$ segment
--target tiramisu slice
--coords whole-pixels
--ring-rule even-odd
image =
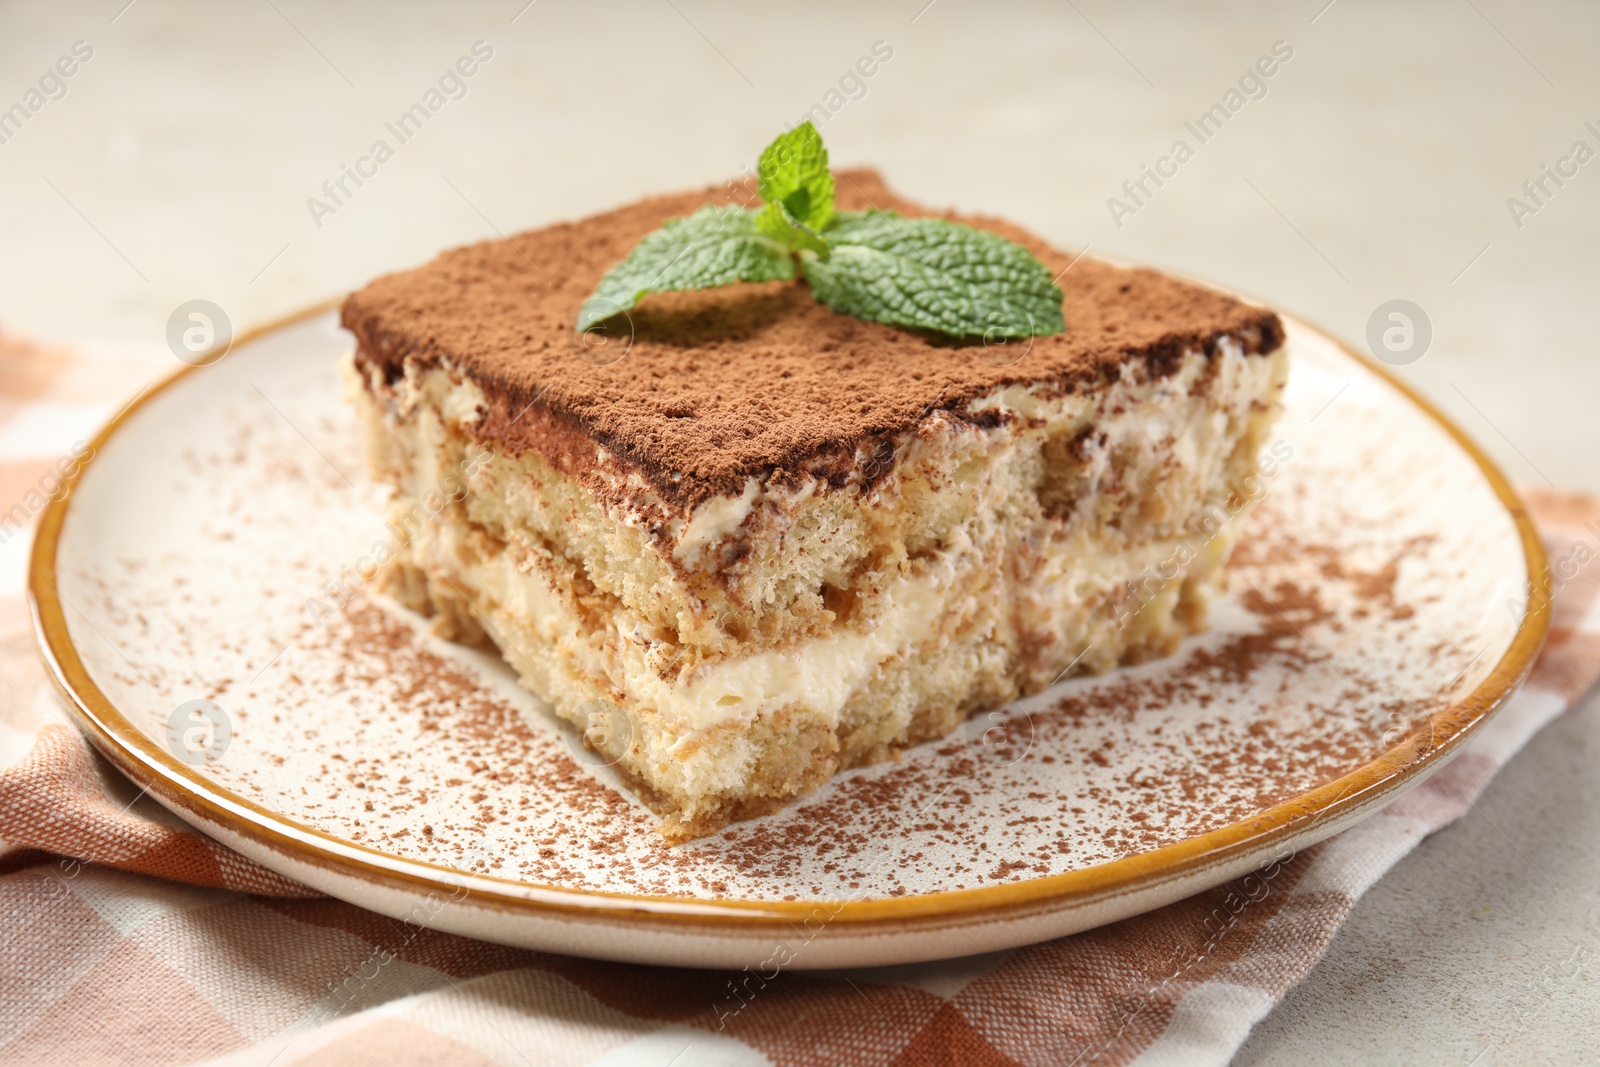
[[[342,320],[358,341],[349,366],[377,474],[397,488],[395,525],[406,533],[389,588],[455,637],[491,639],[529,687],[575,725],[663,819],[662,833],[679,841],[773,809],[836,773],[952,731],[966,716],[1041,689],[1066,672],[1099,671],[1167,653],[1202,625],[1244,505],[1258,492],[1257,463],[1288,371],[1281,323],[1273,313],[1162,274],[1072,258],[1002,221],[961,219],[1028,248],[1062,287],[1064,332],[987,344],[859,320],[829,309],[797,279],[653,295],[604,325],[606,345],[574,331],[574,320],[605,274],[666,221],[753,196],[753,183],[655,198],[585,220],[455,250],[418,269],[382,277],[346,300]],[[930,213],[892,194],[871,171],[837,173],[839,210],[889,209],[914,220]]]

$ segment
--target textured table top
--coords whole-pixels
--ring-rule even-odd
[[[1600,273],[1600,67],[1600,10],[1574,1],[1526,7],[1495,0],[1369,5],[1347,0],[1225,4],[975,4],[958,0],[816,5],[760,14],[721,0],[669,0],[593,9],[556,0],[360,12],[293,0],[220,8],[112,2],[0,10],[0,109],[11,107],[53,70],[27,122],[0,127],[0,327],[40,337],[162,345],[172,310],[194,298],[215,302],[239,329],[328,298],[450,245],[593,212],[648,192],[697,186],[739,172],[779,128],[813,109],[836,163],[876,165],[910,197],[1012,217],[1060,244],[1182,271],[1245,291],[1360,344],[1400,299],[1422,310],[1432,343],[1399,372],[1445,409],[1519,480],[1600,491],[1600,380],[1591,309]],[[1592,698],[1531,743],[1466,819],[1425,843],[1364,898],[1322,965],[1250,1038],[1241,1062],[1552,1062],[1588,1058],[1600,1019],[1600,779],[1590,770],[1600,741],[1600,701]],[[419,102],[439,105],[399,137],[388,128]],[[462,56],[474,70],[428,98]]]

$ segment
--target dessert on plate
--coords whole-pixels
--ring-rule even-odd
[[[1005,221],[936,214],[896,195],[870,170],[826,171],[826,155],[797,180],[774,178],[766,155],[758,179],[649,199],[597,216],[449,251],[425,266],[380,278],[346,299],[341,319],[357,340],[346,369],[368,429],[371,465],[396,491],[396,525],[407,533],[386,587],[452,638],[493,642],[531,690],[579,728],[680,841],[774,809],[839,772],[951,732],[968,716],[1044,688],[1067,673],[1096,672],[1166,654],[1205,623],[1288,372],[1282,324],[1271,311],[1154,271],[1075,259]],[[715,248],[686,233],[699,219],[718,225]],[[466,491],[441,496],[441,482],[466,468]],[[672,284],[691,259],[707,285]],[[955,297],[925,297],[944,283]]]

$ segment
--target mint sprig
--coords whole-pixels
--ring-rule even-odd
[[[577,327],[580,332],[632,306],[653,292],[714,288],[734,283],[791,280],[799,270],[817,299],[837,311],[871,321],[964,337],[1007,338],[1062,333],[1061,292],[1044,266],[1022,246],[991,233],[937,218],[907,219],[888,211],[835,212],[835,185],[821,137],[809,120],[775,139],[759,157],[756,186],[763,208],[706,207],[690,217],[671,221],[642,240],[624,261],[609,272],[580,311]]]

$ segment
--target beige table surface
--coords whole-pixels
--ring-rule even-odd
[[[216,301],[241,328],[341,293],[379,272],[420,261],[445,246],[603,209],[643,193],[704,184],[738,172],[776,131],[817,103],[834,111],[821,127],[836,162],[877,164],[903,191],[928,201],[1012,216],[1061,244],[1189,272],[1246,291],[1360,343],[1377,305],[1401,297],[1423,308],[1435,334],[1427,355],[1401,372],[1455,417],[1519,480],[1600,490],[1596,292],[1600,279],[1600,159],[1586,164],[1517,220],[1506,202],[1583,140],[1599,152],[1600,8],[1578,2],[1310,0],[1212,5],[1095,0],[1033,5],[915,0],[887,4],[741,5],[719,0],[662,0],[600,7],[567,0],[363,8],[285,0],[210,5],[107,1],[0,8],[0,108],[10,107],[78,40],[94,53],[0,150],[0,327],[43,337],[161,346],[170,311],[193,297]],[[1600,961],[1555,982],[1600,904],[1600,700],[1592,699],[1533,741],[1464,821],[1427,842],[1363,899],[1324,962],[1248,1042],[1240,1062],[1593,1062],[1600,1058]],[[371,146],[477,40],[494,54],[444,107],[318,227],[306,202]],[[1294,54],[1195,156],[1118,226],[1106,203],[1168,148],[1280,40]],[[876,41],[893,52],[853,98],[827,94]]]

